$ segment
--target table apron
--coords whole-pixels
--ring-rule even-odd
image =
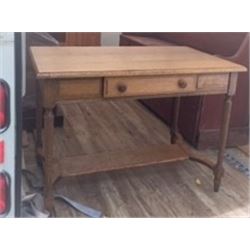
[[[186,75],[176,76],[159,76],[137,77],[116,77],[69,79],[56,79],[44,80],[41,85],[43,104],[44,107],[51,107],[57,102],[62,101],[66,101],[90,99],[144,99],[151,98],[174,97],[206,95],[226,94],[229,90],[229,84],[230,74],[228,73],[217,74]],[[235,86],[230,91],[235,93]]]

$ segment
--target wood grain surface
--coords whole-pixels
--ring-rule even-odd
[[[185,46],[155,47],[131,47],[31,47],[31,54],[35,70],[38,78],[66,78],[89,77],[117,76],[154,75],[185,74],[204,73],[242,72],[247,69],[242,66]]]
[[[65,195],[74,200],[102,211],[106,217],[249,217],[249,182],[247,177],[225,163],[225,174],[220,192],[216,193],[212,192],[213,187],[212,172],[197,163],[188,160],[174,163],[162,164],[158,167],[150,166],[144,168],[132,169],[74,177],[64,178],[56,184],[55,192]],[[65,109],[71,114],[71,119],[65,123],[64,129],[56,128],[56,134],[57,146],[55,150],[57,155],[70,157],[80,154],[84,155],[93,153],[112,152],[118,150],[135,150],[142,146],[152,145],[152,148],[162,145],[168,145],[170,140],[169,128],[159,120],[147,112],[138,102],[131,101],[112,101],[108,102],[94,101],[89,101],[82,103],[64,104]],[[25,163],[27,169],[37,174],[41,169],[36,165],[34,140],[29,133],[29,146],[24,149]],[[57,217],[85,217],[57,199],[55,207]],[[216,158],[216,151],[205,151],[213,162]]]

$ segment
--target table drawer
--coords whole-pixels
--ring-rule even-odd
[[[109,97],[144,96],[165,95],[169,94],[178,93],[192,92],[196,90],[197,81],[197,77],[192,75],[187,75],[185,76],[168,76],[146,77],[117,77],[105,78],[104,85],[104,97]]]

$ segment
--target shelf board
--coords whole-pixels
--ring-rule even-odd
[[[140,167],[150,165],[154,165],[164,163],[166,163],[188,159],[188,155],[177,145],[163,145],[159,146],[153,146],[143,147],[136,150],[121,151],[115,152],[110,152],[98,153],[90,155],[76,156],[70,157],[66,157],[60,160],[58,165],[60,170],[60,176],[64,177],[69,176],[75,176],[79,175],[105,171],[112,170],[116,170],[134,167]]]

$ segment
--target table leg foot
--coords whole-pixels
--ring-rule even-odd
[[[49,186],[47,185],[49,184],[45,185],[44,190],[44,197],[45,209],[49,212],[51,216],[54,216],[55,212],[54,214],[54,206],[53,189],[53,185]]]
[[[221,180],[224,174],[224,168],[220,167],[219,167],[217,171],[217,166],[214,171],[214,192],[218,192],[221,184]]]

